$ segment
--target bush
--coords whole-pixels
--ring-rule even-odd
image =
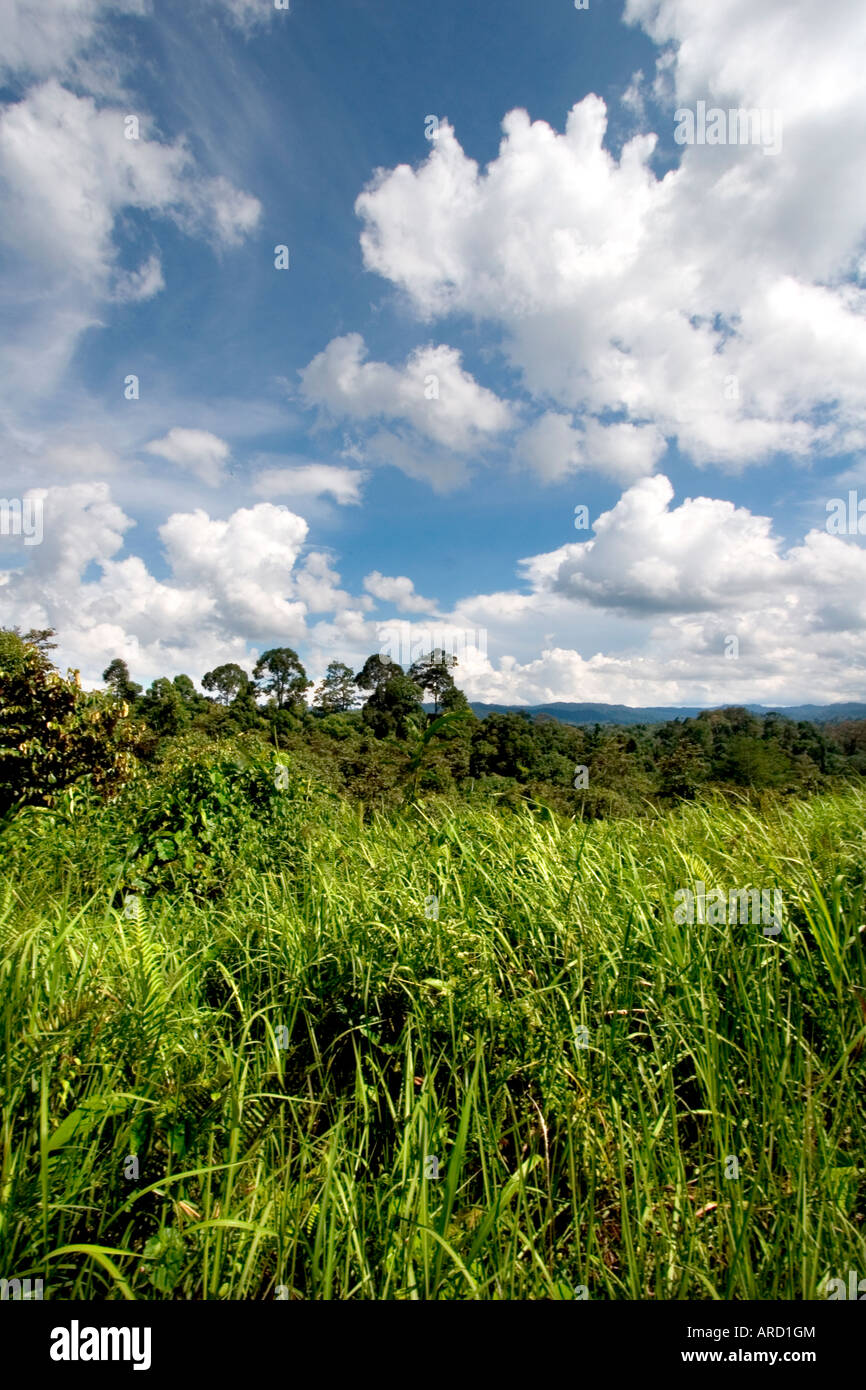
[[[218,896],[236,872],[239,861],[254,869],[291,867],[304,821],[305,783],[289,772],[286,754],[276,754],[254,736],[241,737],[222,747],[202,746],[194,735],[176,742],[156,776],[140,786],[129,802],[118,809],[131,826],[129,868],[124,877],[128,888],[148,894],[163,889],[186,889],[199,900]],[[278,773],[279,763],[287,770]]]
[[[49,633],[21,635],[15,630],[0,630],[0,815],[20,804],[52,806],[59,792],[86,776],[99,794],[107,798],[134,775],[140,733],[128,717],[128,707],[111,696],[81,690],[77,671],[63,679],[45,652]]]

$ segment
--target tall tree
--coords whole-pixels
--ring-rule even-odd
[[[141,700],[139,709],[147,724],[157,733],[163,736],[170,736],[178,733],[188,725],[191,717],[190,712],[175,684],[166,677],[156,679]]]
[[[384,658],[377,654],[369,656],[361,669],[355,676],[355,682],[361,689],[376,691],[388,681],[404,673],[402,667],[388,658]]]
[[[235,663],[225,663],[204,674],[201,684],[205,690],[214,692],[218,701],[226,706],[240,695],[246,692],[251,682],[245,671]]]
[[[353,708],[359,699],[357,687],[351,668],[341,661],[336,660],[329,663],[325,676],[318,686],[313,703],[316,708],[327,714],[345,712]]]
[[[57,643],[49,640],[57,634],[54,629],[31,629],[22,637],[24,642],[35,647],[44,654],[57,648]],[[17,627],[12,630],[17,634]]]
[[[174,677],[173,685],[185,705],[193,715],[206,712],[209,706],[208,700],[197,691],[191,678],[185,674],[180,674]]]
[[[282,647],[268,650],[259,658],[254,669],[254,677],[264,691],[273,697],[277,708],[291,708],[302,704],[305,691],[312,685],[297,654],[293,649]]]
[[[408,673],[410,679],[424,692],[428,692],[433,696],[434,708],[434,718],[438,715],[440,708],[444,703],[445,697],[456,689],[451,671],[458,665],[456,656],[446,654],[443,649],[435,649],[426,656],[419,659],[412,664]]]
[[[126,662],[119,658],[114,658],[102,674],[102,679],[119,700],[128,704],[132,705],[141,693],[142,689],[141,685],[131,681],[128,667]]]
[[[364,705],[363,720],[378,738],[393,735],[402,740],[417,732],[423,723],[423,711],[421,705],[422,691],[399,667],[398,674],[378,684]]]

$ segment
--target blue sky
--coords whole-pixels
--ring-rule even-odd
[[[866,20],[855,0],[814,7],[805,0],[627,0],[486,3],[293,0],[288,12],[262,0],[58,0],[44,12],[19,0],[2,0],[0,297],[4,312],[0,430],[3,497],[38,499],[45,512],[41,543],[0,536],[0,622],[58,628],[60,659],[92,682],[120,654],[141,682],[236,659],[249,669],[266,646],[293,645],[317,679],[333,657],[358,666],[399,620],[419,639],[453,633],[461,683],[473,699],[504,701],[605,700],[633,704],[862,699],[866,568],[861,535],[827,531],[827,502],[866,485],[864,113],[860,87]],[[746,143],[677,144],[675,113],[698,105],[761,113]],[[575,505],[589,507],[590,528],[574,530]],[[288,246],[289,269],[275,268],[276,247]],[[138,377],[138,399],[123,397],[128,376]],[[781,148],[765,148],[772,117]]]

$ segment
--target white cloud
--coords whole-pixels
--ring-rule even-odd
[[[622,482],[628,482],[651,471],[666,448],[664,437],[655,426],[640,426],[625,422],[605,425],[591,417],[577,423],[571,416],[553,411],[541,414],[517,440],[517,457],[546,482],[557,482],[579,470],[594,470]]]
[[[4,624],[57,628],[61,639],[59,658],[79,666],[89,679],[95,681],[111,656],[133,651],[139,680],[184,669],[198,675],[221,660],[246,659],[249,642],[279,640],[297,643],[304,635],[308,603],[327,588],[340,603],[350,598],[333,590],[336,577],[312,557],[296,572],[300,551],[307,534],[307,522],[286,508],[265,503],[237,510],[226,520],[212,519],[202,510],[170,516],[160,530],[170,578],[157,581],[139,556],[116,558],[133,523],[111,499],[106,482],[33,490],[32,495],[44,499],[43,544],[31,548],[22,567],[0,572],[0,599]]]
[[[173,427],[164,438],[150,442],[145,447],[148,453],[160,456],[192,473],[209,486],[217,486],[225,479],[225,465],[231,452],[227,443],[206,430]]]
[[[224,12],[228,20],[245,33],[249,33],[269,23],[275,13],[279,12],[275,5],[275,0],[216,0],[216,8]],[[291,0],[286,0],[280,6],[280,10],[288,14],[291,10]],[[213,4],[213,0],[205,0],[209,7]]]
[[[625,425],[652,426],[697,461],[739,468],[780,451],[805,460],[814,452],[839,453],[866,423],[866,291],[847,280],[861,254],[865,216],[860,191],[866,181],[866,107],[862,101],[861,56],[866,40],[866,10],[854,0],[838,0],[827,17],[808,0],[731,0],[720,6],[697,0],[631,0],[626,14],[669,48],[660,60],[661,88],[672,101],[780,109],[784,123],[783,152],[770,157],[754,146],[685,146],[679,166],[659,180],[649,164],[657,142],[653,133],[636,136],[616,159],[604,148],[607,114],[603,100],[592,94],[573,106],[561,134],[517,109],[505,117],[500,152],[483,171],[463,150],[447,121],[423,165],[380,171],[356,203],[365,265],[403,289],[416,316],[428,322],[452,313],[464,313],[502,333],[506,354],[529,392],[557,416],[615,413]],[[548,422],[523,447],[541,459],[542,476],[560,477],[577,465],[577,442]],[[640,466],[622,434],[600,465],[619,467],[624,481]],[[674,105],[654,115],[673,139]],[[630,444],[653,455],[656,437],[636,436]]]
[[[461,601],[447,619],[489,631],[489,661],[474,668],[464,686],[473,698],[491,702],[601,701],[632,704],[801,703],[861,698],[866,671],[866,548],[818,529],[787,550],[773,533],[771,521],[721,499],[699,497],[672,507],[673,490],[664,476],[641,479],[595,522],[593,539],[521,562],[532,592],[483,595]],[[538,633],[553,630],[560,637],[537,655]]]
[[[0,182],[6,207],[0,241],[7,262],[2,283],[10,327],[0,361],[10,401],[50,392],[65,369],[82,330],[97,323],[104,304],[150,298],[164,286],[159,253],[150,250],[132,270],[121,267],[117,232],[125,209],[136,209],[173,222],[191,236],[205,236],[219,248],[235,247],[257,224],[261,210],[258,200],[232,186],[225,178],[203,176],[184,142],[162,143],[144,112],[139,112],[139,139],[126,139],[123,107],[100,106],[90,97],[73,94],[51,77],[0,113]]]
[[[283,507],[261,502],[252,508],[241,508],[225,521],[209,518],[202,509],[190,514],[174,514],[159,530],[173,575],[190,585],[205,586],[216,597],[225,620],[237,631],[246,632],[252,641],[271,632],[297,636],[303,631],[304,605],[287,598],[292,589],[291,573],[309,529],[305,520]]]
[[[400,369],[382,362],[366,361],[367,351],[361,334],[353,333],[334,339],[301,372],[301,396],[307,405],[318,407],[337,420],[393,422],[398,428],[381,430],[367,452],[368,457],[380,456],[413,475],[442,480],[443,472],[463,474],[466,465],[458,461],[455,467],[449,456],[467,454],[495,439],[511,426],[515,417],[512,407],[482,386],[462,368],[460,352],[445,345],[421,347],[413,351]]]
[[[0,0],[0,30],[4,39],[0,51],[0,71],[10,74],[23,72],[39,77],[72,69],[79,76],[81,69],[79,56],[97,36],[101,21],[114,14],[143,15],[148,10],[147,0],[54,0],[41,4],[36,0]]]
[[[673,489],[668,479],[661,475],[641,480],[623,494],[616,506],[594,521],[594,538],[524,562],[529,578],[558,591],[610,609],[680,613],[711,610],[759,600],[775,590],[782,572],[778,541],[771,536],[771,522],[729,502],[707,498],[688,499],[671,511]]]
[[[217,242],[231,246],[249,232],[261,212],[257,200],[233,188],[224,178],[204,178],[196,169],[191,154],[182,142],[164,143],[156,137],[146,113],[138,113],[139,137],[126,138],[125,109],[99,108],[91,97],[73,95],[52,78],[5,108],[0,119],[0,170],[11,205],[3,236],[9,246],[54,271],[62,269],[104,291],[109,289],[117,251],[111,239],[115,220],[122,208],[136,208],[173,219],[179,225],[217,235]]]
[[[582,431],[576,427],[571,416],[553,411],[547,411],[541,415],[522,433],[517,442],[517,457],[545,482],[558,482],[581,467],[583,461],[582,440]]]
[[[338,615],[345,611],[370,610],[373,606],[372,600],[364,596],[356,597],[339,588],[339,574],[333,569],[327,556],[320,552],[311,552],[306,557],[302,566],[295,573],[295,590],[310,612],[331,612]]]
[[[436,601],[423,597],[415,592],[413,581],[406,576],[386,577],[376,570],[364,577],[363,584],[368,593],[381,601],[394,604],[400,611],[434,613],[437,607]]]
[[[256,477],[253,487],[255,495],[268,498],[283,497],[299,498],[318,497],[329,493],[339,505],[358,505],[361,501],[361,488],[369,475],[366,471],[324,464],[309,464],[299,466],[264,469]]]
[[[334,657],[358,664],[390,643],[459,646],[458,683],[472,699],[510,703],[579,700],[646,704],[791,703],[860,698],[866,673],[866,549],[851,540],[812,530],[801,544],[785,550],[768,520],[715,498],[687,499],[675,507],[667,478],[643,478],[595,522],[592,540],[524,561],[528,590],[475,595],[421,621],[370,618],[372,595],[414,614],[425,603],[405,576],[367,575],[364,596],[356,597],[339,587],[339,575],[326,555],[316,550],[302,558],[308,523],[286,508],[262,503],[217,520],[200,510],[172,515],[160,529],[168,576],[158,581],[137,554],[118,559],[132,522],[111,499],[106,482],[33,490],[44,502],[44,543],[20,551],[21,567],[0,571],[2,623],[59,629],[61,662],[80,666],[87,680],[97,680],[111,656],[124,655],[138,680],[185,670],[196,678],[222,660],[254,661],[249,643],[285,642],[307,652],[314,676]],[[725,655],[732,635],[740,642],[737,660]],[[310,626],[310,614],[327,615]]]
[[[629,482],[649,472],[665,451],[666,441],[660,431],[652,425],[643,426],[625,422],[605,425],[595,420],[587,420],[585,431],[585,454],[587,466],[622,482]]]

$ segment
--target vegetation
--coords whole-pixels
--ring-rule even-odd
[[[175,739],[193,736],[206,745],[247,732],[290,754],[297,769],[332,790],[379,810],[396,808],[418,794],[456,799],[480,796],[505,809],[541,804],[568,817],[643,815],[654,805],[668,807],[717,787],[758,797],[770,792],[788,796],[833,790],[850,781],[859,782],[866,767],[866,720],[822,727],[772,714],[760,717],[737,707],[702,712],[699,716],[654,725],[581,727],[512,712],[476,718],[454,680],[455,658],[434,650],[406,671],[391,660],[372,654],[355,675],[343,661],[331,661],[308,706],[305,695],[312,685],[292,648],[270,649],[258,660],[251,677],[234,663],[222,664],[203,676],[201,694],[188,675],[158,678],[144,694],[120,658],[105,669],[106,694],[81,692],[75,678],[64,682],[45,655],[49,633],[36,634],[37,646],[15,633],[0,634],[0,750],[0,794],[10,806],[23,792],[50,805],[52,792],[92,768],[106,790],[139,769],[159,767]],[[99,710],[98,728],[85,749],[59,739],[52,773],[20,756],[21,731],[33,736],[48,685],[63,695],[68,716],[80,731]],[[27,667],[25,680],[4,653],[15,649]],[[432,713],[422,705],[425,693],[432,697]]]
[[[250,690],[209,702],[179,677],[128,702],[129,673],[114,669],[117,694],[75,696],[51,736],[70,740],[83,767],[77,720],[120,757],[63,782],[54,756],[0,761],[10,806],[0,834],[0,923],[3,1147],[0,1174],[0,1263],[9,1276],[44,1278],[46,1298],[263,1299],[786,1299],[819,1297],[828,1279],[865,1266],[863,1125],[866,980],[863,855],[866,790],[851,760],[864,756],[855,730],[832,743],[810,726],[760,723],[734,710],[659,729],[600,732],[499,717],[479,722],[458,707],[428,718],[398,670],[375,671],[373,711],[300,711],[291,684],[263,710]],[[699,884],[781,891],[784,928],[775,937],[748,923],[678,924],[675,894]],[[31,639],[12,634],[2,651],[0,748],[55,689]],[[590,765],[589,790],[608,789],[607,805],[572,786],[574,763]]]

